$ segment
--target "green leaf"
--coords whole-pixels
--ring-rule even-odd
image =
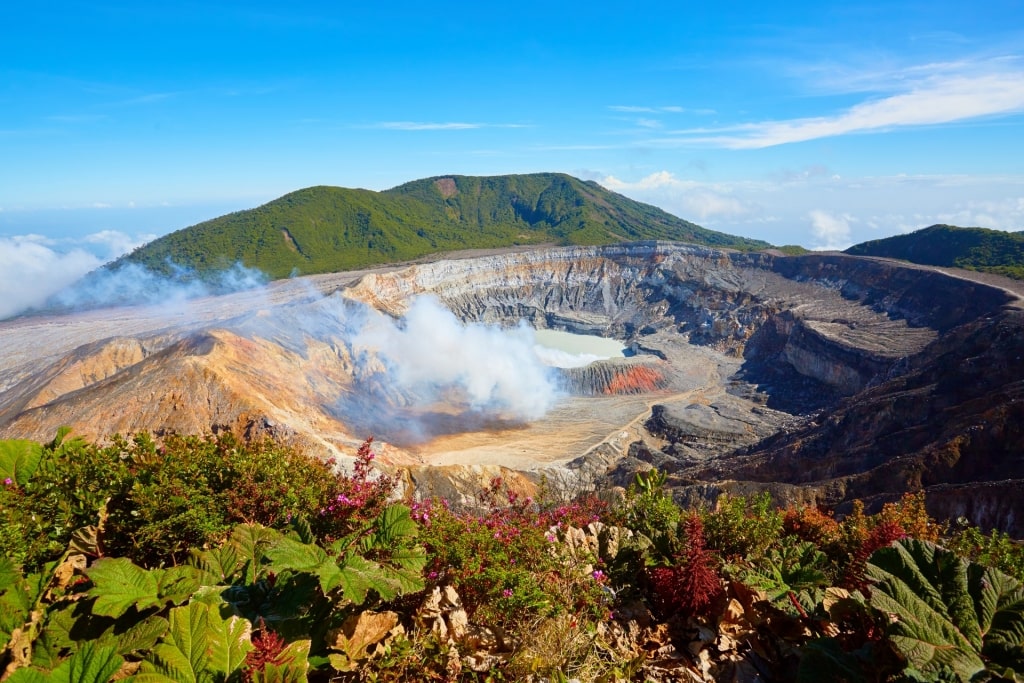
[[[272,568],[278,572],[289,570],[297,572],[307,572],[317,576],[324,594],[328,593],[338,586],[341,580],[341,571],[333,558],[322,547],[302,543],[290,538],[282,537],[266,551],[266,556],[271,562]]]
[[[221,619],[218,614],[216,619],[211,616],[208,627],[214,632],[214,636],[210,640],[210,652],[207,668],[221,674],[226,678],[243,665],[247,654],[253,647],[250,640],[251,632],[251,625],[247,620],[233,616],[227,619]],[[210,608],[211,613],[216,615],[216,608]]]
[[[27,483],[38,468],[43,454],[43,448],[39,443],[22,439],[0,440],[0,482],[9,478],[21,487]]]
[[[119,653],[123,655],[142,654],[151,650],[161,637],[165,635],[169,627],[168,619],[158,616],[151,616],[119,634],[112,634],[114,645]]]
[[[370,590],[376,590],[384,600],[396,596],[390,585],[380,577],[380,566],[374,562],[360,556],[356,555],[347,559],[344,568],[340,573],[340,583],[344,597],[358,605],[364,603]]]
[[[126,558],[102,558],[85,572],[94,585],[87,594],[96,598],[93,609],[96,614],[118,618],[132,606],[141,609],[161,605],[158,572],[145,570],[135,565]]]
[[[51,673],[49,680],[54,683],[107,683],[110,679],[120,668],[125,661],[117,652],[115,648],[107,646],[99,646],[91,642],[86,642],[67,660]]]
[[[916,540],[905,540],[872,554],[868,567],[868,577],[874,582],[869,603],[890,616],[889,636],[892,642],[908,661],[912,672],[935,676],[948,669],[965,681],[985,670],[988,661],[1024,673],[1024,590],[1016,580],[996,570],[964,561],[951,552],[930,543]]]
[[[300,515],[293,518],[290,524],[291,531],[296,534],[299,540],[304,543],[311,544],[316,543],[317,540],[307,519]]]
[[[424,586],[418,576],[413,577],[409,571],[391,567],[386,567],[358,555],[354,555],[346,559],[340,574],[340,583],[345,597],[357,605],[365,603],[368,593],[372,590],[378,593],[383,600],[393,599],[404,592],[418,590]]]
[[[204,573],[201,580],[204,585],[228,585],[234,582],[237,577],[241,562],[238,551],[236,546],[230,543],[225,543],[218,548],[202,551],[193,550],[189,562]]]
[[[418,532],[418,527],[411,517],[411,511],[407,506],[397,504],[386,507],[375,522],[375,533],[366,540],[368,550],[372,548],[389,548],[409,539],[415,538]]]
[[[177,606],[189,600],[202,584],[203,573],[198,568],[188,565],[173,567],[157,572],[158,593],[161,603],[169,601]]]
[[[216,606],[200,603],[191,603],[185,606],[174,608],[170,611],[170,628],[163,641],[154,647],[149,656],[143,663],[136,680],[147,681],[175,681],[179,683],[192,683],[226,679],[240,667],[246,653],[251,647],[248,637],[248,623],[236,617],[222,620]]]
[[[56,449],[62,446],[65,438],[72,430],[71,426],[64,425],[57,428],[57,432],[53,440],[49,443],[49,448]]]
[[[252,583],[259,577],[266,551],[274,542],[283,537],[280,533],[257,524],[243,524],[235,527],[228,542],[235,549],[244,568],[244,583]]]
[[[3,644],[7,643],[14,630],[23,626],[29,617],[46,586],[55,564],[51,562],[42,573],[34,573],[23,576],[19,575],[0,594],[0,636],[3,636]]]
[[[6,679],[6,683],[50,683],[51,679],[45,673],[33,668],[19,668],[10,677]]]
[[[0,595],[9,588],[13,586],[21,577],[21,570],[11,559],[6,556],[0,556]]]
[[[415,592],[423,589],[425,585],[422,576],[422,570],[426,564],[427,558],[425,549],[421,547],[397,549],[389,557],[390,564],[379,564],[382,578],[392,584],[398,594]]]
[[[48,675],[35,668],[22,668],[14,672],[6,681],[16,683],[107,683],[115,673],[119,672],[124,660],[113,647],[100,646],[92,642],[86,642],[68,659],[63,662]]]

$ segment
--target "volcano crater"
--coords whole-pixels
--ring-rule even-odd
[[[350,455],[373,427],[384,466],[405,469],[422,494],[497,471],[517,472],[528,480],[557,471],[592,486],[623,484],[635,470],[656,465],[668,472],[679,500],[711,500],[722,493],[768,490],[781,502],[808,501],[840,507],[856,497],[878,504],[910,489],[929,491],[929,508],[948,516],[969,508],[980,523],[1020,531],[1024,513],[1005,501],[987,506],[975,496],[1024,480],[1021,427],[1024,422],[1024,340],[1020,296],[1011,288],[933,269],[836,254],[742,253],[674,243],[646,242],[608,246],[522,249],[373,270],[279,281],[262,290],[194,300],[185,315],[148,308],[98,310],[63,316],[34,316],[0,323],[0,390],[0,436],[47,441],[61,424],[98,441],[119,433],[232,429],[248,435],[272,434],[318,456]],[[433,354],[431,363],[465,367],[461,382],[424,400],[415,382],[396,385],[394,369],[359,343],[362,326],[373,316],[402,321],[418,297],[431,296],[465,328],[513,330],[520,325],[625,341],[629,355],[556,371],[553,398],[525,383],[514,394],[540,411],[526,419],[472,401],[477,365],[503,363],[504,345],[484,350],[490,361],[475,361],[464,346]],[[426,434],[386,433],[392,417],[409,422],[410,415],[433,426]],[[527,363],[511,363],[510,376],[527,375]],[[425,338],[398,353],[414,358]],[[386,418],[366,424],[356,410]],[[499,344],[489,337],[475,345]]]

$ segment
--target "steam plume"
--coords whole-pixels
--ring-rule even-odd
[[[524,324],[512,329],[473,323],[464,325],[432,296],[421,296],[413,300],[404,318],[397,321],[375,312],[367,317],[365,324],[352,341],[355,354],[373,353],[383,361],[387,378],[400,388],[426,401],[460,397],[471,411],[491,412],[510,420],[527,421],[541,417],[551,408],[557,398],[556,383],[552,371],[536,354],[533,330]]]

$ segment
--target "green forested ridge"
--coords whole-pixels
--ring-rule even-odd
[[[849,254],[863,256],[876,256],[901,259],[925,265],[965,268],[978,271],[995,273],[1024,280],[1024,232],[1006,232],[976,227],[966,228],[940,224],[907,234],[862,243],[845,250]]]
[[[769,244],[708,230],[656,208],[615,194],[590,181],[585,182],[564,174],[547,173],[488,177],[444,176],[414,181],[382,192],[321,186],[299,190],[254,209],[232,213],[166,235],[109,265],[111,269],[133,262],[167,274],[176,266],[207,272],[240,262],[273,278],[337,271],[412,259],[440,251],[546,243],[592,245],[642,239],[663,239],[742,249],[766,248]]]

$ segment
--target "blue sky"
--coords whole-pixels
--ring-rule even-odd
[[[298,188],[321,184],[382,190],[415,178],[454,173],[483,175],[557,170],[580,176],[712,228],[783,244],[832,249],[941,222],[1024,230],[1024,1],[996,0],[973,4],[935,0],[929,2],[649,3],[485,3],[45,2],[7,6],[0,30],[0,293],[39,273],[83,269],[163,233],[233,210],[256,206]]]

